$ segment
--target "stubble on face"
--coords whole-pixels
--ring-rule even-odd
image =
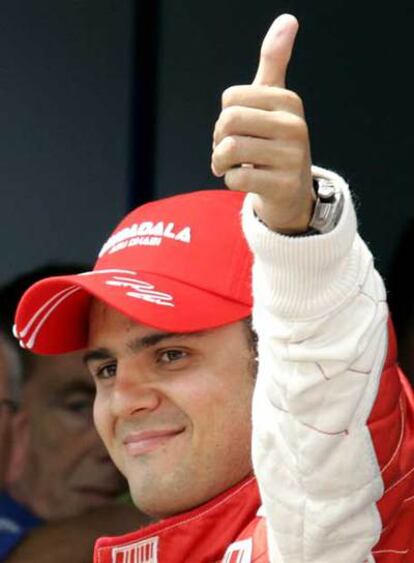
[[[144,348],[134,355],[129,344],[134,339],[147,337],[160,331],[136,323],[96,300],[91,312],[89,348],[107,350],[117,366],[118,373],[113,379],[97,380],[97,397],[95,405],[95,423],[111,455],[128,480],[134,501],[141,510],[154,517],[163,517],[190,509],[207,501],[243,479],[251,472],[250,446],[251,438],[251,401],[254,383],[252,351],[243,321],[201,333],[168,337],[160,345]],[[162,428],[184,428],[181,432],[147,453],[140,455],[129,455],[123,442],[128,431],[137,433]],[[113,405],[128,389],[128,411],[122,411]],[[182,358],[160,365],[159,358],[171,352],[178,356],[182,352]],[[143,397],[151,394],[151,402],[142,403]],[[92,372],[101,366],[98,361],[92,368]]]

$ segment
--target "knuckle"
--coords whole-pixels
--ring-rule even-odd
[[[285,99],[287,104],[293,108],[296,108],[297,111],[298,109],[300,114],[303,114],[303,104],[302,100],[299,95],[295,92],[291,90],[285,90],[284,93]]]
[[[237,155],[239,147],[239,144],[238,139],[232,136],[226,136],[220,144],[220,154],[225,155],[228,157],[226,158],[231,158]]]
[[[223,109],[220,120],[220,128],[223,134],[231,132],[235,127],[239,117],[239,112],[237,108],[233,106],[231,107],[227,107]]]
[[[233,105],[237,97],[237,94],[240,88],[239,86],[231,86],[224,90],[222,94],[222,107],[224,108]]]
[[[239,144],[234,137],[229,136],[224,138],[216,147],[213,152],[212,157],[212,162],[215,169],[222,172],[226,171],[237,160],[237,156]]]
[[[299,141],[302,142],[306,141],[308,138],[308,129],[307,125],[305,121],[301,119],[299,119],[296,124],[295,127],[296,136]]]

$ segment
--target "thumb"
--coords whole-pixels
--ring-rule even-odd
[[[299,25],[297,20],[294,16],[287,14],[283,14],[274,20],[265,37],[262,44],[259,63],[256,75],[253,82],[254,85],[265,85],[270,86],[285,87],[285,79],[288,65],[291,55]]]

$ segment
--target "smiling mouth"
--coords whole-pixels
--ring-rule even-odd
[[[130,434],[124,439],[123,443],[128,454],[132,456],[138,456],[149,453],[157,449],[164,444],[184,432],[184,428],[179,430],[159,431],[147,431],[134,434]]]

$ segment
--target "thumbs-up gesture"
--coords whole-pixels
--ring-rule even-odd
[[[222,98],[222,111],[215,125],[212,160],[212,170],[215,175],[224,176],[226,185],[231,189],[255,193],[254,210],[269,228],[282,233],[291,234],[306,231],[311,218],[314,196],[312,185],[310,143],[301,99],[293,92],[285,88],[285,78],[299,23],[293,16],[285,14],[277,18],[271,26],[262,44],[259,64],[256,76],[251,85],[234,86],[224,91]]]

